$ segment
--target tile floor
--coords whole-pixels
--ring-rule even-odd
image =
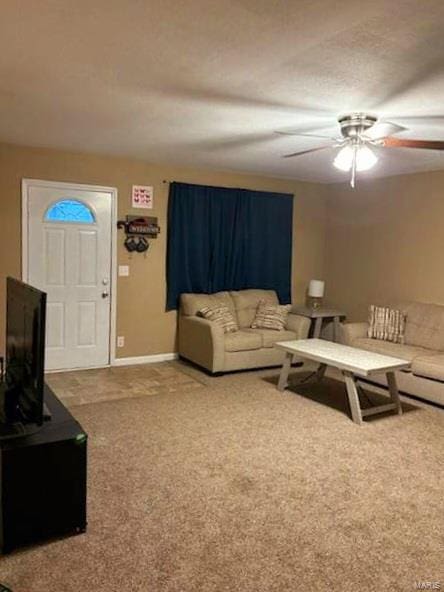
[[[163,362],[162,363],[64,372],[46,374],[45,380],[63,402],[69,407],[85,404],[111,400],[171,393],[178,391],[189,391],[204,388],[205,384],[198,379],[198,374],[192,376],[184,370],[178,362]]]

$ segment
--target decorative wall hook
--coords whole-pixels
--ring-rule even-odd
[[[124,241],[124,246],[129,253],[137,252],[140,253],[146,253],[149,248],[148,238],[157,238],[157,236],[160,231],[157,221],[157,217],[126,216],[126,220],[119,220],[117,223],[117,227],[124,230],[126,237]]]

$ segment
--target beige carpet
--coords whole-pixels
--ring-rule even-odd
[[[73,412],[89,433],[89,532],[16,553],[0,559],[0,580],[10,585],[15,592],[178,592],[411,591],[417,581],[444,581],[443,547],[444,535],[444,413],[411,407],[402,417],[391,415],[375,419],[360,428],[349,420],[342,384],[328,379],[322,387],[297,389],[303,394],[278,393],[270,377],[276,378],[276,371],[241,374],[212,379],[185,367],[183,372],[207,384],[201,388],[73,406]]]

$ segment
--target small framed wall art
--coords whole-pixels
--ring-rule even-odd
[[[133,208],[153,209],[153,201],[154,197],[153,186],[148,186],[132,185],[132,199],[131,203],[132,207]]]

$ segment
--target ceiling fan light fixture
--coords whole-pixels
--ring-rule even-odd
[[[371,169],[377,162],[378,160],[377,156],[374,153],[368,146],[364,145],[359,147],[357,154],[357,158],[356,165],[357,171],[363,171]]]
[[[333,165],[338,169],[347,172],[351,170],[353,159],[353,154],[354,150],[349,144],[339,150],[334,160]]]
[[[364,145],[355,146],[351,145],[347,145],[339,150],[333,163],[336,168],[343,171],[348,172],[351,170],[355,153],[356,153],[356,171],[363,171],[368,170],[374,166],[378,160],[376,156],[368,146]]]

